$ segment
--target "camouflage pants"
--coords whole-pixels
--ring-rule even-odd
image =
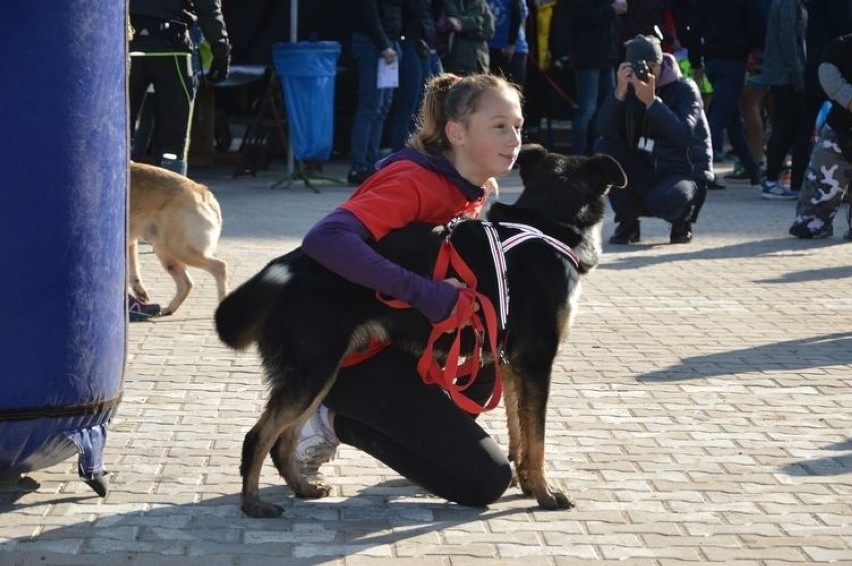
[[[852,164],[842,154],[834,131],[827,125],[822,129],[814,147],[801,189],[797,206],[794,227],[806,227],[813,237],[831,236],[833,219],[844,198],[848,198],[849,186],[852,181]],[[847,214],[847,223],[852,230],[852,209]]]

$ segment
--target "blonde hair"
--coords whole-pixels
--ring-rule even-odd
[[[476,111],[480,100],[485,93],[503,90],[514,91],[521,100],[522,96],[518,86],[499,76],[488,74],[476,74],[459,76],[448,72],[431,78],[426,84],[424,97],[417,122],[417,130],[409,137],[409,145],[420,152],[427,153],[443,152],[450,149],[451,145],[446,135],[445,126],[450,121],[466,124],[468,117]]]

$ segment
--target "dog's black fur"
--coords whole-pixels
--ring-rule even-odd
[[[361,349],[372,335],[390,339],[419,356],[432,327],[415,309],[395,310],[376,300],[373,292],[330,273],[298,249],[269,263],[264,269],[226,298],[216,310],[216,326],[221,340],[236,350],[257,342],[270,389],[267,408],[244,440],[241,470],[243,478],[242,510],[251,517],[278,516],[280,507],[259,500],[258,479],[266,453],[270,452],[276,467],[298,497],[321,497],[329,494],[329,486],[302,478],[291,457],[301,425],[316,407],[335,380],[338,364],[344,354]],[[523,147],[518,160],[524,190],[514,205],[493,204],[487,214],[502,237],[515,232],[500,222],[520,223],[532,226],[572,247],[581,261],[578,270],[540,238],[520,245],[506,254],[510,307],[504,343],[505,361],[484,358],[484,363],[501,363],[510,437],[509,456],[515,464],[519,485],[525,494],[534,496],[542,508],[571,508],[570,498],[548,485],[544,475],[544,424],[553,358],[573,316],[580,289],[579,275],[592,269],[599,262],[602,223],[606,209],[603,196],[610,186],[625,186],[626,177],[618,162],[606,156],[570,157],[548,152],[536,145]],[[379,252],[406,268],[429,277],[444,234],[429,225],[415,224],[389,234],[374,246]],[[450,240],[479,278],[478,290],[497,304],[495,270],[480,221],[461,221],[452,231]]]

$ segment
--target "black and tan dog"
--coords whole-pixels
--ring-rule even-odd
[[[474,220],[458,222],[450,232],[449,239],[479,279],[478,291],[498,305],[498,274],[483,224],[495,228],[501,242],[531,231],[532,238],[505,253],[505,275],[510,298],[506,326],[498,338],[505,354],[499,359],[484,355],[483,363],[499,363],[502,370],[510,441],[509,452],[523,493],[534,496],[542,508],[553,509],[572,507],[571,499],[547,483],[544,472],[545,417],[553,359],[575,313],[580,291],[580,276],[598,264],[601,251],[601,226],[605,212],[604,194],[612,186],[624,186],[627,178],[618,163],[607,156],[567,157],[534,145],[523,147],[518,160],[524,190],[514,205],[494,203],[487,214],[489,224]],[[348,353],[362,349],[371,336],[389,339],[418,356],[422,353],[432,326],[415,310],[395,310],[378,301],[373,292],[330,273],[298,250],[274,260],[221,303],[216,313],[217,332],[225,344],[239,350],[257,342],[269,387],[269,401],[260,419],[244,439],[241,469],[243,479],[242,510],[251,517],[279,516],[282,508],[259,499],[259,474],[268,452],[280,473],[297,496],[311,498],[327,496],[331,487],[302,478],[290,458],[301,426],[335,381],[339,362]],[[445,233],[427,225],[412,225],[388,235],[375,245],[380,253],[411,270],[429,276]],[[574,248],[576,262],[557,248],[563,244]],[[534,231],[519,228],[516,223],[531,227]]]

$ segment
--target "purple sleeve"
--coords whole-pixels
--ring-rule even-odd
[[[403,268],[379,254],[366,243],[371,233],[352,212],[341,209],[337,209],[321,220],[306,234],[302,244],[304,253],[334,273],[350,281],[378,291],[384,295],[403,300],[421,312],[432,322],[442,321],[451,314],[458,297],[458,291],[450,283],[428,279]]]

